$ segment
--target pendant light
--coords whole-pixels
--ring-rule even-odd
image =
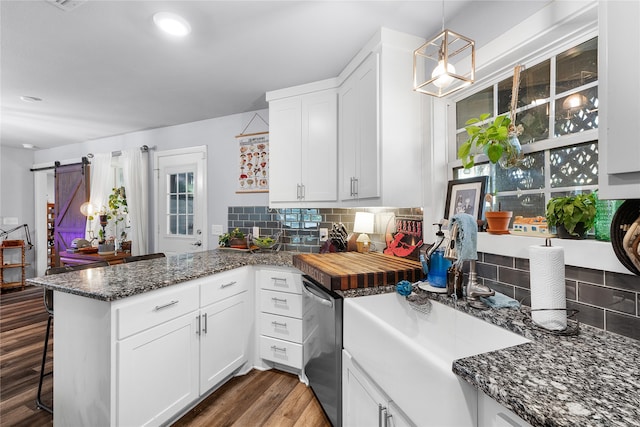
[[[414,90],[418,92],[438,97],[443,97],[471,84],[475,81],[475,41],[452,31],[444,28],[444,0],[442,0],[442,31],[432,39],[428,41],[414,51],[413,66]]]

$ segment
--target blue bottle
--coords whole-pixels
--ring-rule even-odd
[[[445,289],[447,280],[447,270],[452,265],[451,261],[445,258],[444,255],[445,250],[444,247],[440,247],[431,254],[427,279],[431,286]]]

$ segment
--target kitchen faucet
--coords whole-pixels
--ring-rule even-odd
[[[466,298],[469,305],[474,308],[481,309],[486,309],[489,307],[479,297],[495,296],[495,291],[477,281],[476,263],[476,259],[468,259],[470,266],[469,277],[466,286]],[[460,259],[457,246],[460,242],[459,236],[461,231],[458,223],[454,222],[452,226],[450,240],[445,251],[444,257],[454,262],[454,268],[460,268],[465,259]]]

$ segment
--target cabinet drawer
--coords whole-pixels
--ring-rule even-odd
[[[260,354],[261,358],[285,365],[300,369],[302,368],[302,357],[303,351],[302,344],[299,344],[273,338],[262,336],[260,338]]]
[[[264,312],[281,315],[298,318],[302,318],[303,311],[302,296],[300,295],[282,292],[278,292],[262,289],[260,292],[260,310]]]
[[[171,320],[198,309],[199,303],[198,286],[179,286],[174,289],[166,289],[142,295],[130,302],[126,302],[116,308],[116,317],[117,339],[122,339],[141,331]]]
[[[259,270],[257,274],[257,279],[261,289],[273,290],[277,291],[301,294],[302,282],[300,274],[289,271],[273,270]]]
[[[276,315],[268,313],[260,313],[260,334],[263,335],[299,343],[303,342],[303,321],[300,319]]]
[[[199,281],[200,285],[201,305],[204,306],[224,299],[248,290],[248,269],[242,268],[220,273],[204,278]]]

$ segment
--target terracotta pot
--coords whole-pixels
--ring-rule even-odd
[[[229,241],[229,246],[232,248],[242,249],[246,249],[247,247],[247,242],[245,238],[231,238]]]
[[[485,217],[487,221],[488,225],[487,232],[491,234],[509,234],[509,227],[510,221],[513,215],[513,211],[491,211],[485,213]]]

